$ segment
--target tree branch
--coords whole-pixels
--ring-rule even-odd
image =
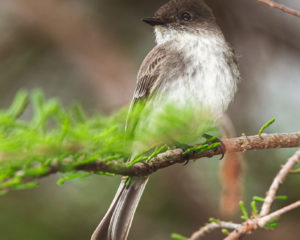
[[[287,206],[272,213],[264,217],[259,219],[258,224],[261,227],[265,226],[269,221],[275,218],[296,208],[300,207],[300,200],[299,200]]]
[[[256,218],[247,220],[247,221],[242,224],[238,224],[230,222],[227,222],[223,221],[210,223],[201,228],[198,232],[193,233],[189,240],[198,240],[205,236],[207,234],[218,228],[230,229],[234,229],[236,231],[234,231],[223,240],[237,240],[243,235],[250,233],[254,230],[259,229],[257,228],[262,228],[270,221],[275,218],[296,208],[300,207],[300,201],[296,202],[291,204],[264,217],[260,216]]]
[[[125,176],[146,176],[152,174],[160,169],[168,167],[172,165],[206,157],[211,157],[222,154],[224,150],[223,147],[226,149],[225,153],[244,152],[252,150],[279,148],[289,148],[300,147],[300,132],[295,133],[269,134],[264,134],[252,136],[246,136],[222,140],[223,145],[215,149],[209,150],[200,154],[193,153],[183,156],[183,149],[178,149],[170,150],[160,154],[156,157],[152,158],[149,162],[141,162],[130,167],[128,163],[124,163],[116,160],[104,162],[100,159],[94,162],[81,164],[77,166],[73,170],[92,172],[102,172]],[[51,165],[49,170],[43,174],[38,176],[38,178],[44,177],[59,172],[66,172],[70,171],[70,167],[58,162],[58,163]],[[32,181],[33,177],[23,179],[24,183]],[[10,191],[8,187],[5,191]]]
[[[263,228],[269,221],[275,218],[296,208],[300,207],[300,200],[287,206],[266,216],[262,217],[258,217],[247,221],[239,228],[234,231],[228,236],[223,240],[236,240],[240,239],[241,236],[252,233],[255,230],[259,228]]]
[[[300,201],[298,201],[285,207],[270,214],[269,215],[271,205],[274,201],[276,193],[279,187],[280,183],[282,183],[287,175],[294,165],[300,161],[300,150],[298,150],[292,157],[288,159],[286,163],[282,168],[274,179],[263,205],[260,213],[257,217],[248,220],[243,223],[241,227],[230,233],[224,240],[236,240],[245,234],[249,234],[253,231],[259,228],[263,228],[269,221],[279,216],[300,206]]]
[[[268,214],[270,211],[271,206],[275,199],[276,195],[278,189],[280,184],[284,181],[285,178],[293,167],[294,166],[299,162],[300,158],[300,150],[299,150],[290,158],[289,158],[287,162],[282,168],[274,179],[268,192],[263,205],[261,209],[260,216],[264,216]]]
[[[223,147],[220,146],[216,149],[209,150],[200,154],[190,154],[187,156],[183,156],[183,149],[178,149],[170,150],[155,157],[147,163],[145,162],[138,163],[131,167],[129,167],[127,163],[123,163],[116,160],[107,162],[104,162],[100,159],[94,162],[80,165],[75,168],[77,170],[92,172],[103,172],[112,173],[117,175],[134,176],[146,176],[151,174],[160,169],[165,168],[178,163],[183,163],[189,160],[193,160],[207,157],[209,158],[223,153]],[[226,149],[225,153],[244,152],[252,150],[256,150],[277,148],[289,148],[300,147],[300,132],[296,133],[266,134],[225,139],[221,141]],[[44,175],[45,176],[58,172],[65,172],[65,166],[57,164],[59,165],[52,165],[49,172]]]
[[[188,156],[183,156],[183,149],[178,149],[170,150],[157,156],[147,163],[138,163],[129,168],[126,163],[122,163],[115,161],[105,163],[100,160],[89,164],[82,165],[77,167],[77,170],[90,171],[100,171],[130,176],[142,176],[149,175],[160,169],[168,167],[177,163],[183,163],[189,160],[199,159],[205,157],[212,157],[216,155],[222,154],[223,150],[221,146],[218,148],[207,151],[199,155],[195,154],[192,154]],[[225,153],[242,152],[254,150],[277,148],[287,148],[300,147],[300,132],[296,133],[284,134],[266,134],[233,138],[222,140],[226,150]],[[54,168],[53,171],[60,171]]]
[[[297,17],[300,17],[300,12],[293,9],[287,7],[283,5],[272,2],[274,1],[266,0],[256,0],[258,1],[273,8],[279,9],[280,10],[291,15],[293,15]]]
[[[200,230],[192,234],[192,236],[188,239],[191,240],[197,240],[209,233],[216,229],[220,228],[231,229],[238,229],[243,226],[241,224],[237,224],[229,222],[219,221],[221,222],[213,222],[208,224],[201,228],[200,229]]]

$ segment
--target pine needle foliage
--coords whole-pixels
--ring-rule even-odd
[[[88,163],[101,159],[108,161],[111,159],[122,161],[126,161],[130,155],[127,147],[125,147],[125,120],[127,111],[126,107],[109,117],[98,114],[88,119],[80,106],[76,104],[65,110],[57,99],[45,100],[42,92],[38,90],[34,90],[30,96],[24,91],[20,91],[16,96],[12,104],[8,109],[0,111],[0,189],[3,194],[6,190],[15,189],[31,188],[37,185],[35,182],[25,182],[29,179],[33,179],[46,175],[50,172],[52,166],[59,166],[60,172],[72,172],[76,165]],[[25,121],[20,119],[22,114],[29,104],[32,106],[33,114],[31,121]]]
[[[167,143],[163,137],[167,135],[170,140],[174,135],[177,141],[190,142],[205,132],[210,132],[215,129],[214,123],[206,113],[197,113],[201,120],[202,124],[192,123],[193,129],[185,136],[183,132],[188,130],[185,124],[196,120],[191,118],[196,114],[192,109],[174,109],[174,106],[168,106],[156,113],[158,121],[146,122],[141,120],[141,111],[154,113],[149,108],[145,111],[144,105],[137,106],[130,116],[130,121],[134,126],[134,133],[125,132],[126,119],[128,106],[109,116],[97,114],[88,118],[80,105],[74,104],[68,108],[63,108],[58,99],[45,100],[43,93],[39,90],[35,90],[31,93],[22,90],[17,94],[12,104],[8,109],[0,110],[0,195],[4,195],[7,191],[37,187],[37,178],[51,174],[54,166],[60,172],[65,173],[64,177],[57,182],[62,185],[66,180],[87,177],[93,174],[113,175],[113,173],[97,172],[80,172],[75,169],[79,166],[92,163],[100,160],[104,162],[117,161],[124,163],[130,160],[134,162],[128,164],[129,167],[140,161],[148,161],[160,153],[168,150],[171,142]],[[26,109],[32,110],[32,119],[23,121],[22,115]],[[130,157],[133,151],[132,147],[137,145],[134,158]],[[177,117],[180,110],[181,112],[180,118]],[[193,126],[199,126],[196,130]],[[182,140],[177,138],[183,136]],[[134,145],[133,142],[140,142]]]

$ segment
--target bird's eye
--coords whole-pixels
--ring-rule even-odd
[[[182,15],[182,19],[185,21],[190,21],[192,18],[190,14],[186,12],[185,11]]]

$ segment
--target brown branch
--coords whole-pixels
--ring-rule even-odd
[[[134,176],[140,176],[149,175],[160,169],[165,168],[178,163],[183,163],[189,160],[199,159],[205,157],[212,157],[216,155],[222,154],[222,147],[207,151],[199,155],[196,154],[192,154],[188,156],[183,156],[183,149],[178,149],[170,150],[155,157],[148,163],[138,163],[129,168],[126,163],[120,163],[116,161],[105,163],[100,160],[89,164],[82,165],[77,167],[77,170],[92,171],[102,171],[121,175]],[[300,132],[296,133],[284,134],[265,134],[259,135],[225,139],[222,141],[226,149],[226,153],[243,152],[251,150],[255,150],[277,148],[287,148],[300,147]]]
[[[276,195],[278,189],[280,184],[284,181],[285,177],[289,174],[290,170],[299,162],[300,158],[300,150],[299,150],[290,158],[289,158],[287,162],[282,168],[274,179],[268,192],[263,205],[261,209],[260,216],[264,216],[268,214],[270,211],[271,206],[275,199]]]
[[[294,209],[300,207],[300,200],[299,200],[287,206],[272,213],[264,217],[260,218],[259,222],[258,220],[258,225],[261,227],[265,226],[268,222],[277,217],[282,215],[283,214],[293,210]]]
[[[210,223],[201,228],[200,229],[200,230],[192,234],[192,236],[188,239],[191,240],[197,240],[209,233],[216,229],[220,228],[229,229],[238,229],[243,226],[241,224],[237,224],[229,222],[219,221],[221,222],[215,223],[216,222]]]
[[[293,9],[287,7],[283,5],[276,3],[272,2],[274,1],[266,0],[256,0],[273,8],[274,8],[278,9],[284,12],[297,17],[300,17],[300,12]]]
[[[218,223],[212,223],[208,224],[203,227],[198,231],[192,234],[192,236],[188,239],[191,240],[198,240],[202,237],[216,229],[221,228],[228,229],[232,229],[236,230],[234,231],[223,240],[237,240],[243,235],[252,233],[255,230],[259,228],[263,228],[268,222],[275,218],[296,208],[300,207],[300,201],[297,201],[293,203],[268,215],[264,216],[265,217],[260,216],[256,218],[247,220],[247,221],[242,224],[238,224],[230,222],[221,221]]]
[[[300,200],[299,200],[285,207],[266,216],[248,220],[238,229],[234,231],[223,240],[236,240],[240,239],[240,237],[246,234],[250,234],[255,230],[259,228],[263,228],[268,222],[275,218],[296,208],[300,207]]]
[[[287,175],[294,165],[300,161],[300,150],[298,150],[292,157],[288,159],[286,163],[276,176],[271,186],[261,210],[260,215],[253,219],[250,219],[244,222],[241,227],[230,233],[224,240],[238,240],[242,235],[251,234],[255,230],[259,228],[263,228],[269,221],[279,216],[300,206],[300,201],[298,201],[285,207],[274,212],[269,214],[271,206],[274,201],[276,193],[279,187],[280,183],[282,183]]]
[[[251,219],[247,221],[242,225],[242,227],[234,231],[227,236],[224,240],[238,240],[240,236],[251,233],[254,230],[258,228],[258,219]]]

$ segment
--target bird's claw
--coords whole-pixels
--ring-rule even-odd
[[[220,147],[221,151],[221,156],[220,160],[222,160],[224,158],[226,150],[225,144],[218,138],[214,136],[212,136],[208,134],[203,134],[203,136],[206,140],[206,144],[210,145],[214,143],[220,143],[219,149]],[[213,150],[217,151],[217,147],[216,149]]]

